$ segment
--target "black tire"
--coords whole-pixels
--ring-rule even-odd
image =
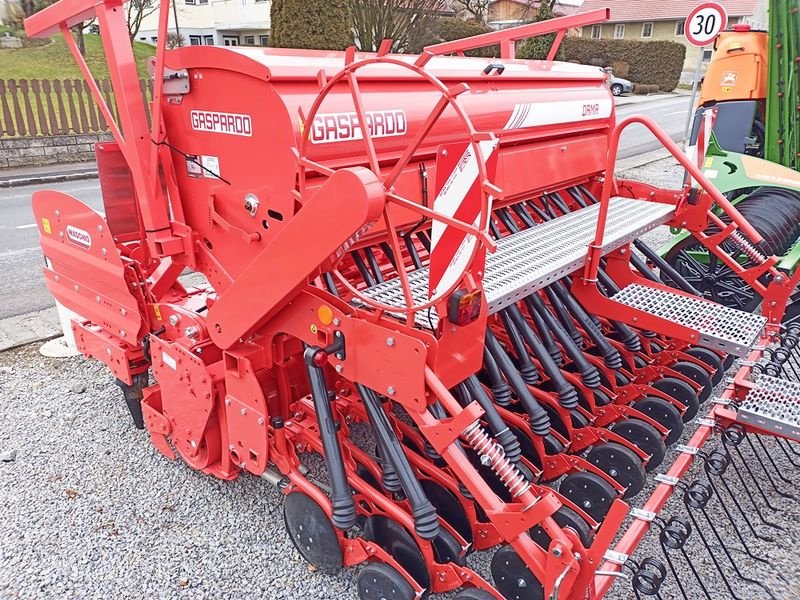
[[[623,86],[619,84],[613,84],[610,88],[611,92],[613,96],[621,96],[624,90],[623,91]]]

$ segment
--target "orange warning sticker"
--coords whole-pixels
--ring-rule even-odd
[[[42,220],[42,225],[43,231],[47,234],[51,234],[52,232],[50,223],[49,219],[43,217]]]
[[[159,321],[163,321],[159,306],[156,304],[153,305],[153,310],[156,317]]]

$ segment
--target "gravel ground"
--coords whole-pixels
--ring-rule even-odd
[[[312,573],[291,544],[283,527],[281,493],[263,480],[245,475],[232,482],[222,482],[192,470],[179,460],[172,464],[153,448],[144,432],[133,429],[118,390],[103,365],[82,358],[54,359],[40,357],[36,346],[0,353],[0,462],[0,489],[0,598],[302,598],[328,600],[354,598],[355,569],[348,569],[335,576]],[[766,518],[785,526],[785,532],[758,523],[757,530],[778,540],[773,544],[754,539],[728,497],[726,504],[734,518],[735,530],[714,499],[707,509],[742,573],[769,586],[774,598],[800,598],[800,571],[794,546],[800,539],[800,506],[794,500],[780,497],[761,471],[753,469],[768,499],[779,511],[770,510],[750,479],[743,486],[732,473],[727,478],[742,506],[752,511],[746,492],[752,492]],[[712,599],[731,597],[709,555],[694,533],[686,549]],[[666,186],[679,186],[680,172],[671,159],[623,173],[627,176]],[[740,599],[769,598],[759,587],[736,580],[708,524],[702,528]],[[672,558],[691,599],[705,597],[681,556]],[[783,476],[792,482],[800,472],[780,449],[773,448],[773,456]],[[639,560],[651,555],[664,561],[656,537],[650,534],[634,557]],[[770,563],[766,568],[739,550],[736,529],[744,533],[749,549]],[[470,565],[486,575],[491,552],[470,556]],[[608,597],[619,600],[635,597],[629,585],[617,584]],[[663,599],[682,597],[671,575],[662,592]],[[656,248],[670,237],[667,229],[649,233],[648,240]],[[671,500],[666,515],[687,513],[679,498]],[[696,467],[685,480],[690,482],[701,476]],[[643,492],[633,503],[640,506],[648,495]],[[780,482],[783,491],[790,491],[796,486]],[[673,449],[664,467],[677,455]],[[705,522],[702,513],[696,513],[699,523]],[[800,456],[791,456],[800,466]]]

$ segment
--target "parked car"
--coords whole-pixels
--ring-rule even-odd
[[[633,83],[626,79],[614,76],[612,70],[609,68],[601,68],[602,71],[608,74],[608,78],[606,82],[614,96],[619,96],[625,94],[633,93]]]

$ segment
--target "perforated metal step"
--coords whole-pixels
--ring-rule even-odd
[[[720,305],[709,301],[639,284],[631,284],[613,296],[613,300],[625,305],[689,328],[699,333],[698,345],[719,349],[737,356],[745,356],[759,338],[766,321],[764,317]]]
[[[483,283],[490,314],[499,310],[573,272],[584,265],[589,245],[593,242],[598,219],[599,205],[592,205],[501,239],[496,252],[488,255]],[[610,200],[603,245],[603,253],[611,252],[669,220],[675,209],[670,205],[616,197]],[[403,296],[399,280],[392,279],[369,288],[366,292],[369,297],[389,305],[404,306]],[[428,269],[424,268],[408,274],[415,302],[421,303],[427,299]],[[438,320],[435,310],[417,312],[416,323],[423,327],[435,327]]]
[[[760,374],[755,377],[754,385],[739,408],[737,415],[737,420],[746,424],[751,424],[765,430],[771,431],[796,441],[800,441],[800,383]]]

